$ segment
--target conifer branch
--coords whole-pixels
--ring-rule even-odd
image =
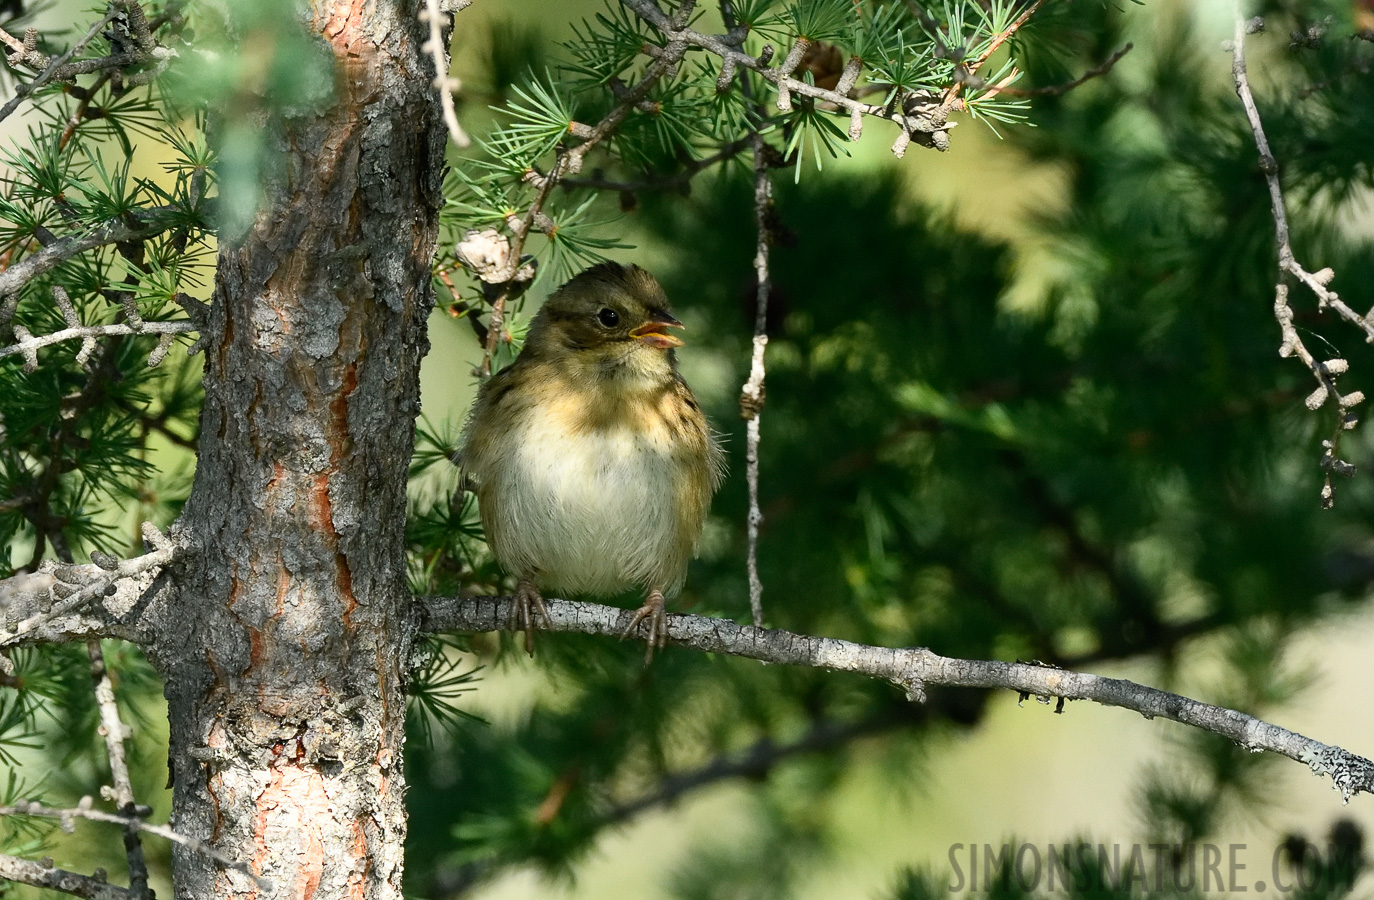
[[[0,348],[0,358],[23,353],[26,359],[25,371],[33,371],[38,365],[36,350],[40,348],[71,340],[90,341],[100,337],[151,334],[171,336],[198,331],[198,324],[188,320],[145,321],[137,326],[127,323],[118,323],[103,325],[79,325],[42,335],[33,335],[19,325],[13,328],[17,342]]]
[[[99,34],[118,14],[118,10],[112,2],[104,16],[89,28],[85,35],[60,56],[55,59],[42,58],[36,51],[26,46],[28,42],[18,42],[6,33],[6,43],[24,48],[24,53],[12,55],[9,59],[11,66],[22,64],[37,68],[42,65],[43,70],[32,82],[16,85],[15,94],[0,110],[0,122],[7,117],[32,93],[54,80],[61,80],[63,66],[74,56],[82,52],[87,44]]]
[[[914,702],[924,701],[927,685],[1008,689],[1024,697],[1058,698],[1057,712],[1066,700],[1088,700],[1135,711],[1148,718],[1165,718],[1225,737],[1252,751],[1268,750],[1307,765],[1315,774],[1329,777],[1346,801],[1360,792],[1374,792],[1374,762],[1248,715],[1133,682],[1030,663],[959,659],[940,656],[924,648],[888,648],[742,625],[726,619],[674,614],[667,615],[667,643],[699,651],[726,654],[771,663],[853,672],[894,683]],[[512,602],[510,597],[416,598],[422,628],[427,631],[487,632],[510,629]],[[620,637],[634,615],[632,610],[597,604],[545,598],[547,617],[534,625],[542,630]]]
[[[948,149],[948,131],[954,124],[947,121],[947,111],[936,102],[925,104],[913,95],[909,104],[876,105],[865,103],[839,91],[826,89],[794,77],[785,66],[771,66],[773,52],[766,52],[757,57],[739,50],[731,35],[709,35],[675,23],[651,0],[621,0],[622,4],[675,43],[681,42],[719,56],[728,71],[745,68],[755,72],[775,87],[781,99],[796,94],[825,102],[856,117],[869,116],[891,121],[901,129],[906,141],[899,141],[903,151],[909,139],[940,150]],[[894,146],[894,154],[901,155]]]
[[[93,875],[88,876],[55,867],[50,857],[35,861],[0,853],[0,879],[55,891],[88,900],[140,900],[147,895],[108,883],[103,870],[97,869]]]
[[[528,284],[521,280],[523,248],[532,230],[551,231],[554,225],[543,209],[555,186],[567,175],[579,172],[589,151],[614,133],[622,121],[648,94],[663,76],[675,70],[688,49],[686,43],[675,41],[666,46],[633,87],[620,87],[615,105],[596,126],[571,128],[569,133],[581,141],[575,146],[560,145],[554,162],[547,174],[531,169],[525,179],[538,187],[534,199],[522,215],[508,217],[506,225],[511,233],[505,273],[482,278],[497,287],[488,294],[491,305],[490,323],[479,374],[484,377],[491,373],[491,361],[504,334],[503,323],[506,303]],[[677,15],[685,24],[695,4],[695,0],[687,0]]]
[[[152,38],[151,28],[166,21],[169,17],[166,13],[151,26],[143,12],[138,0],[117,0],[110,3],[104,16],[90,27],[86,33],[64,53],[54,59],[46,59],[32,50],[12,54],[8,59],[12,67],[20,64],[43,69],[33,81],[16,85],[15,94],[0,110],[0,122],[6,118],[39,89],[55,81],[68,81],[81,75],[104,70],[123,69],[155,61],[158,66],[147,72],[140,72],[128,77],[129,84],[142,84],[152,80],[175,54],[172,50],[158,45]],[[98,58],[70,61],[83,52],[88,44],[122,14],[126,13],[131,31],[131,46]],[[0,41],[15,46],[13,37],[1,31]]]
[[[1348,370],[1346,359],[1317,360],[1305,345],[1293,323],[1294,315],[1289,299],[1290,276],[1307,286],[1317,298],[1319,311],[1331,309],[1364,332],[1367,343],[1374,343],[1374,308],[1366,316],[1360,316],[1327,287],[1335,274],[1329,267],[1311,274],[1300,264],[1293,253],[1278,163],[1270,148],[1249,83],[1244,50],[1245,35],[1263,30],[1263,21],[1258,16],[1248,21],[1243,18],[1238,2],[1233,2],[1234,34],[1231,44],[1233,78],[1236,92],[1243,106],[1258,150],[1260,165],[1267,183],[1275,227],[1278,275],[1273,313],[1281,329],[1280,357],[1296,355],[1311,372],[1317,383],[1316,389],[1306,398],[1305,405],[1314,412],[1334,399],[1336,412],[1336,423],[1330,437],[1324,440],[1321,466],[1326,473],[1320,495],[1323,508],[1330,508],[1335,504],[1331,473],[1349,477],[1355,475],[1355,466],[1340,458],[1340,444],[1343,433],[1359,424],[1354,408],[1365,399],[1361,391],[1342,394],[1335,379]]]
[[[1032,0],[1017,18],[1010,23],[1006,29],[993,36],[989,45],[979,56],[969,63],[960,62],[955,68],[955,80],[945,92],[940,108],[947,113],[957,107],[958,99],[966,84],[979,81],[977,72],[986,61],[1030,19],[1042,4],[1043,0]]]

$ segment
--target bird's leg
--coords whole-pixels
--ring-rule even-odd
[[[648,620],[647,648],[645,661],[646,665],[651,662],[655,649],[665,647],[668,634],[664,595],[660,590],[656,589],[650,591],[644,603],[634,614],[628,626],[622,633],[621,640],[630,636],[643,621]]]
[[[540,619],[546,624],[551,624],[544,601],[534,581],[528,577],[520,577],[513,598],[510,622],[511,630],[522,630],[525,634],[525,649],[532,657],[534,650],[534,627],[536,618]]]

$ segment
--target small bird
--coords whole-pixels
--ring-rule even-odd
[[[684,343],[667,329],[685,327],[672,315],[660,283],[643,268],[606,262],[582,272],[554,292],[534,318],[519,358],[482,385],[465,428],[460,466],[474,482],[487,541],[503,567],[518,578],[511,626],[526,631],[525,648],[532,652],[533,616],[548,619],[541,591],[608,596],[639,586],[647,595],[622,636],[648,621],[646,662],[667,639],[665,600],[678,594],[695,551],[712,496],[723,476],[723,453],[689,386],[678,373],[674,349]]]

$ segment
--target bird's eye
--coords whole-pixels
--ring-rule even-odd
[[[602,325],[608,328],[614,327],[619,324],[620,317],[618,312],[611,308],[607,307],[601,309],[598,314],[598,319]]]

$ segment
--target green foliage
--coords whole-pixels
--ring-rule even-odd
[[[206,205],[214,180],[203,139],[190,139],[175,125],[164,126],[173,155],[164,164],[172,179],[164,184],[132,174],[137,148],[102,143],[80,131],[64,146],[57,131],[32,131],[28,145],[8,148],[0,204],[0,251],[14,264],[58,239],[112,223],[138,222],[149,236],[78,256],[24,285],[13,322],[34,334],[52,333],[72,325],[98,325],[174,317],[173,299],[183,291],[204,289],[210,273]],[[148,368],[157,337],[131,334],[83,350],[81,341],[68,341],[39,350],[39,368],[25,372],[20,355],[0,359],[0,371],[10,389],[0,394],[0,420],[4,423],[7,452],[0,457],[0,491],[29,502],[0,508],[0,539],[11,553],[8,571],[26,562],[12,558],[14,549],[29,544],[39,559],[49,541],[121,554],[127,548],[114,536],[112,521],[95,513],[104,506],[122,507],[154,473],[145,460],[149,435],[177,424],[194,434],[197,407],[182,375],[172,374],[179,388],[173,408],[157,416],[145,413],[165,374],[183,372],[189,363],[175,360],[164,369]],[[53,299],[56,290],[71,304],[67,313]]]
[[[854,94],[889,112],[962,98],[951,110],[994,124],[1033,122],[1001,132],[1016,151],[1062,175],[1063,201],[1034,215],[1035,247],[993,238],[914,198],[897,164],[811,162],[848,157],[847,113],[795,91],[785,111],[770,80],[741,68],[721,86],[721,59],[695,51],[644,92],[528,221],[543,284],[510,302],[496,366],[513,358],[540,293],[580,268],[637,242],[657,253],[656,271],[692,328],[689,360],[714,376],[697,382],[716,427],[728,430],[732,466],[680,609],[745,617],[743,439],[734,393],[752,336],[755,240],[749,140],[758,134],[774,176],[768,400],[762,423],[764,536],[759,550],[769,624],[883,645],[929,645],[944,654],[1086,666],[1143,656],[1196,695],[1258,713],[1292,700],[1306,683],[1281,663],[1295,631],[1353,606],[1368,591],[1371,487],[1363,477],[1343,486],[1333,513],[1317,509],[1319,421],[1300,404],[1310,376],[1274,353],[1272,223],[1250,136],[1229,88],[1182,19],[1169,20],[1116,71],[1031,106],[1004,88],[1060,84],[1101,63],[1127,39],[1122,12],[1110,4],[1049,4],[1004,42],[1024,3],[951,0],[942,4],[745,0],[730,5],[750,56],[776,45],[775,66],[800,37],[838,55],[806,59],[793,76],[808,84],[834,83],[833,58],[861,63]],[[642,671],[642,647],[574,636],[541,636],[533,665],[510,636],[424,645],[412,678],[410,876],[421,892],[444,879],[470,885],[517,866],[570,878],[606,833],[705,784],[750,777],[749,841],[714,834],[663,880],[676,897],[788,896],[834,845],[824,808],[847,768],[874,765],[905,781],[942,734],[979,726],[989,698],[981,692],[937,692],[917,709],[887,685],[668,650]],[[180,317],[184,299],[209,295],[214,228],[230,236],[249,221],[278,164],[248,116],[226,119],[212,142],[204,134],[207,105],[284,116],[330,103],[334,73],[287,6],[258,0],[243,7],[239,32],[201,6],[167,21],[161,38],[186,52],[148,85],[86,79],[89,94],[45,87],[30,137],[3,151],[0,255],[10,267],[62,240],[111,223],[140,227],[137,237],[75,256],[25,286],[12,323],[32,333]],[[170,523],[189,489],[190,456],[168,464],[156,451],[197,446],[198,368],[178,353],[149,369],[157,337],[142,333],[42,347],[34,370],[19,353],[0,359],[0,576],[52,559],[136,551],[129,516]],[[537,27],[500,23],[482,37],[493,125],[447,175],[435,286],[480,333],[490,290],[463,275],[451,249],[467,229],[523,222],[542,185],[651,69],[668,38],[616,2],[576,25],[560,50],[547,52]],[[1340,294],[1357,310],[1374,306],[1370,243],[1335,224],[1374,183],[1370,45],[1349,38],[1348,11],[1331,2],[1314,11],[1271,9],[1273,84],[1291,85],[1260,101],[1284,175],[1299,256],[1335,268]],[[1,797],[93,794],[103,775],[82,648],[16,653],[16,677],[0,688]],[[457,484],[458,427],[420,423],[407,532],[411,589],[424,594],[501,593],[513,586],[483,543],[476,499]],[[1256,807],[1272,762],[1202,734],[1178,740],[1173,765],[1137,774],[1142,838],[1177,843],[1207,840]],[[516,716],[475,722],[469,708],[478,677],[528,667],[555,688]],[[124,713],[155,738],[158,684],[137,653],[107,646]],[[1321,876],[1311,899],[1342,896],[1358,871],[1292,837],[1284,858]],[[1359,335],[1332,329],[1304,304],[1300,327],[1351,364],[1352,387],[1374,371]],[[891,897],[912,900],[947,893],[944,873],[908,869],[895,878]],[[36,746],[64,762],[61,778],[26,785],[16,771]],[[141,736],[134,751],[144,783],[162,777],[161,747]],[[47,831],[8,822],[0,844],[30,854]],[[257,62],[225,49],[248,33],[280,36]],[[1134,897],[1099,880],[1074,897]],[[986,891],[1000,898],[1031,896],[1004,876]],[[1193,683],[1198,653],[1211,662],[1216,678]],[[703,4],[692,27],[716,31],[715,12]],[[1367,467],[1369,438],[1355,431],[1353,458]],[[881,741],[889,756],[859,753],[858,737]],[[1348,828],[1332,843],[1359,848]]]
[[[851,0],[800,0],[785,7],[785,18],[791,26],[791,33],[797,38],[812,42],[823,41],[835,41],[847,36],[855,18],[856,6]]]
[[[652,60],[644,48],[663,53],[668,39],[618,1],[608,0],[604,11],[573,25],[572,36],[561,45],[562,65],[550,70],[528,31],[511,24],[492,28],[489,80],[503,97],[495,127],[477,139],[478,154],[459,160],[452,198],[461,226],[445,233],[456,240],[463,228],[508,224],[535,201],[538,181],[582,142],[581,130],[595,125],[646,74]],[[721,86],[722,60],[706,53],[689,58],[649,86],[610,137],[593,150],[597,172],[612,171],[626,183],[670,181],[704,158],[736,156],[738,142],[753,131],[763,134],[799,180],[806,161],[821,169],[825,157],[847,156],[848,133],[835,120],[846,111],[808,97],[797,97],[788,111],[778,109],[775,85],[756,74],[742,72]],[[917,91],[945,91],[965,76],[966,61],[1002,42],[1018,8],[1009,0],[997,0],[987,9],[974,0],[952,0],[922,26],[904,4],[829,0],[799,0],[788,4],[753,0],[729,4],[732,18],[748,28],[744,51],[759,55],[766,40],[779,44],[781,57],[797,40],[821,50],[833,45],[848,51],[860,65],[859,93],[883,92],[884,107],[900,106]],[[604,259],[604,251],[625,246],[622,232],[604,229],[605,217],[583,215],[595,195],[558,191],[542,205],[553,226],[532,229],[534,256],[550,264],[536,277],[562,280],[573,268]],[[991,124],[1023,122],[1026,101],[999,94],[999,88],[1015,80],[1010,59],[999,61],[996,77],[969,89],[966,109],[974,118]],[[814,84],[818,75],[806,60],[793,76]],[[462,270],[442,252],[435,268],[446,273]],[[528,57],[525,78],[513,77],[518,57]]]
[[[1244,117],[1180,20],[1133,55],[1130,79],[1110,73],[1066,94],[1037,98],[1030,128],[1002,132],[1020,150],[1065,172],[1066,203],[1035,215],[1042,278],[1014,278],[1015,250],[912,202],[895,170],[832,171],[776,186],[762,490],[767,525],[759,548],[769,625],[892,646],[928,645],[950,655],[1084,665],[1147,655],[1186,693],[1257,714],[1293,700],[1306,681],[1281,664],[1291,634],[1362,596],[1368,574],[1362,551],[1372,489],[1359,479],[1344,486],[1334,513],[1318,509],[1317,422],[1300,404],[1309,375],[1274,354],[1272,223]],[[765,671],[669,650],[639,674],[626,651],[567,636],[541,639],[536,663],[563,696],[535,704],[524,721],[459,730],[455,750],[411,749],[413,777],[436,788],[414,804],[413,872],[456,872],[467,885],[521,863],[566,875],[640,797],[702,765],[724,764],[763,737],[782,747],[832,723],[880,723],[907,767],[940,728],[977,726],[986,698],[936,694],[919,722],[888,687],[791,671]],[[791,113],[779,113],[766,82],[749,77],[758,105],[736,89],[715,93],[716,60],[686,65],[659,95],[677,104],[667,141],[647,110],[633,110],[598,166],[633,186],[616,229],[663,255],[655,273],[692,318],[691,354],[742,378],[752,323],[752,185],[736,171],[697,175],[690,200],[655,190],[750,127],[763,131],[781,163],[799,174],[803,157],[845,147],[826,110],[794,96]],[[1329,204],[1345,202],[1370,181],[1361,147],[1370,116],[1352,113],[1369,84],[1348,68],[1368,48],[1338,40],[1340,51],[1296,49],[1277,63],[1298,88],[1261,102],[1285,171],[1300,254],[1336,269],[1342,294],[1358,310],[1372,305],[1369,243],[1330,227]],[[751,845],[709,842],[690,850],[691,865],[663,880],[674,896],[788,896],[801,857],[823,854],[833,838],[780,796],[821,803],[854,755],[846,742],[819,758],[782,758],[764,766]],[[865,7],[835,39],[889,104],[914,91],[944,91],[1022,7],[949,4],[916,21],[901,3]],[[1277,762],[1197,732],[1176,741],[1169,764],[1139,773],[1135,804],[1143,841],[1209,841],[1263,804]],[[1107,5],[1066,13],[1050,4],[1012,42],[1021,81],[997,53],[963,88],[971,114],[1001,124],[1027,112],[1026,99],[995,94],[999,86],[1067,82],[1123,46],[1122,12]],[[682,605],[696,612],[745,618],[743,432],[728,390],[707,395],[716,427],[728,428],[732,468]],[[760,38],[791,46],[804,6],[740,2],[732,12]],[[519,210],[532,194],[479,157],[459,168]],[[475,541],[447,564],[485,592],[504,583]],[[893,887],[895,899],[948,894],[947,872],[907,870]],[[1084,868],[1078,898],[1139,896]],[[1334,355],[1360,359],[1359,334],[1322,328]],[[1296,96],[1330,65],[1347,69],[1318,100]],[[471,648],[476,657],[514,666],[505,641]],[[590,24],[579,31],[577,77],[589,78]],[[1000,898],[1037,896],[1004,876],[986,892]],[[1195,656],[1206,657],[1215,677],[1192,682]],[[1345,121],[1336,127],[1326,103],[1347,101]],[[825,22],[826,4],[806,5],[807,22]],[[461,850],[431,836],[448,828]]]
[[[480,668],[471,667],[462,658],[461,653],[467,649],[465,642],[449,636],[428,636],[419,654],[421,661],[415,668],[410,688],[407,730],[426,744],[433,744],[437,738],[436,729],[441,730],[451,738],[460,737],[458,729],[465,722],[482,722],[480,718],[461,708],[459,702],[464,695],[474,690]]]

